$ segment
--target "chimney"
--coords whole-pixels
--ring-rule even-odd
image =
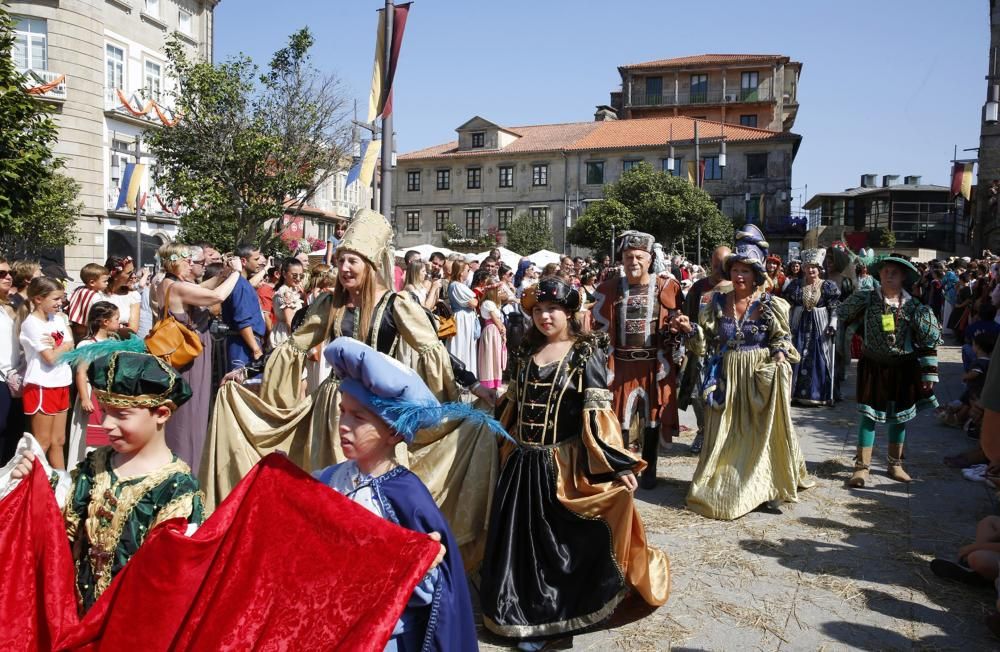
[[[860,188],[871,188],[876,186],[877,175],[873,173],[870,173],[861,175],[861,181]]]
[[[594,117],[594,121],[604,121],[617,120],[618,118],[617,111],[609,105],[598,105]]]
[[[916,186],[921,185],[921,175],[909,175],[904,177],[904,185],[912,186]]]
[[[898,184],[899,175],[891,174],[893,175],[883,175],[882,186],[883,188],[887,188]]]

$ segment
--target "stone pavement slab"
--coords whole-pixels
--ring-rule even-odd
[[[1000,649],[1000,642],[987,631],[982,619],[993,610],[996,597],[992,589],[972,589],[937,579],[927,566],[934,556],[953,557],[958,547],[970,541],[979,518],[996,511],[994,493],[983,484],[970,482],[942,463],[942,457],[962,451],[972,444],[959,430],[941,427],[930,413],[923,413],[908,427],[905,466],[915,480],[907,486],[885,477],[885,431],[878,430],[870,487],[847,489],[856,443],[855,403],[847,400],[833,408],[793,408],[793,416],[806,460],[818,486],[801,493],[800,503],[787,505],[782,516],[754,512],[733,522],[713,521],[686,510],[684,498],[697,461],[688,451],[693,432],[687,435],[660,459],[658,488],[636,494],[651,543],[668,552],[671,560],[672,594],[666,605],[654,611],[634,598],[625,602],[608,622],[567,642],[565,650],[979,650]],[[936,393],[943,404],[961,395],[959,349],[947,346],[941,349],[941,382]],[[510,643],[481,631],[482,650],[510,650]],[[853,395],[853,364],[844,394]],[[693,427],[693,413],[682,414],[682,422]]]

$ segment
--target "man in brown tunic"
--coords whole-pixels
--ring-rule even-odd
[[[610,388],[613,395],[613,408],[621,421],[624,438],[632,450],[641,453],[648,466],[642,474],[640,484],[645,489],[654,488],[656,481],[656,469],[659,441],[670,442],[679,429],[676,389],[677,375],[683,355],[683,338],[670,333],[668,322],[680,312],[682,297],[679,281],[668,275],[654,275],[652,271],[654,246],[654,236],[636,231],[626,231],[622,236],[619,246],[626,276],[610,278],[597,287],[593,312],[593,329],[605,331],[610,336],[611,350],[608,359]]]

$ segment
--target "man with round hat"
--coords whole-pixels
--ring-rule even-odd
[[[647,490],[655,486],[659,441],[670,442],[679,429],[679,422],[676,391],[677,375],[683,355],[683,335],[669,332],[670,320],[681,312],[682,294],[679,282],[670,275],[652,275],[655,241],[652,235],[636,231],[625,231],[618,242],[625,273],[623,277],[611,277],[596,288],[593,312],[594,329],[606,332],[611,340],[611,353],[608,357],[609,378],[614,410],[621,421],[623,437],[633,452],[640,452],[647,465],[639,485]]]
[[[901,482],[909,482],[912,478],[903,470],[902,461],[906,423],[914,418],[919,410],[938,406],[932,388],[938,380],[937,348],[941,333],[940,325],[930,308],[911,296],[906,288],[919,281],[919,271],[909,260],[897,255],[888,255],[868,266],[881,285],[873,290],[858,290],[841,304],[837,312],[843,323],[859,322],[863,345],[857,376],[857,398],[859,417],[857,454],[854,473],[849,481],[850,487],[863,487],[867,483],[877,422],[888,425],[888,477]]]

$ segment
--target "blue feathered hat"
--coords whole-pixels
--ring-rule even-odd
[[[729,274],[732,264],[736,262],[742,262],[753,268],[757,285],[762,285],[766,279],[765,262],[769,254],[769,245],[759,227],[753,224],[748,224],[736,231],[734,252],[727,257],[724,263],[724,273]]]
[[[338,337],[324,349],[324,354],[340,381],[340,390],[356,399],[366,408],[378,416],[409,444],[413,442],[417,431],[436,426],[449,419],[460,419],[486,425],[502,436],[509,437],[501,424],[484,412],[463,403],[440,403],[415,371],[392,358],[375,350],[358,340],[348,337]]]

